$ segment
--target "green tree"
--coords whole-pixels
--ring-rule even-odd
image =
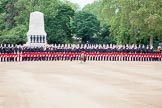
[[[63,0],[63,4],[65,4],[71,7],[75,12],[79,10],[79,5],[75,3],[73,3],[68,0]]]
[[[73,17],[75,12],[74,11],[71,7],[65,4],[63,4],[59,6],[57,10],[57,14],[55,18],[49,20],[48,25],[49,23],[48,28],[48,30],[47,31],[49,36],[48,41],[50,43],[70,43],[72,41],[71,28],[71,21]]]
[[[82,43],[86,43],[88,42],[92,43],[94,38],[96,38],[100,28],[100,22],[98,21],[96,16],[88,12],[80,11],[76,13],[74,18],[73,25],[73,29],[74,35],[76,35],[78,37],[82,38]]]
[[[112,36],[110,31],[111,27],[110,25],[105,25],[107,24],[103,25],[103,28],[102,26],[100,32],[101,42],[99,43],[113,44],[111,43],[116,44],[116,41],[114,37]]]
[[[153,40],[157,38],[160,39],[161,37],[161,25],[160,27],[162,20],[161,22],[162,16],[161,11],[162,1],[160,0],[144,0],[146,1],[140,0],[101,0],[101,1],[103,4],[103,6],[101,7],[103,11],[101,12],[108,15],[107,19],[109,19],[111,26],[111,32],[116,38],[118,43],[121,44],[129,43],[140,44],[149,44],[150,42],[150,46],[153,46]],[[114,14],[109,14],[112,13]]]
[[[8,29],[13,29],[11,28],[15,27],[16,23],[15,25],[15,17],[17,14],[17,10],[14,4],[15,4],[17,0],[9,0],[5,7],[6,8],[5,19],[6,25],[5,23],[5,28]]]

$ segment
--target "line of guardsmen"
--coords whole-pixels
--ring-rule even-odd
[[[0,56],[0,61],[2,62],[6,62],[23,61],[69,61],[80,60],[80,53],[72,52],[60,53],[62,52],[24,52],[22,53],[17,54],[15,53],[7,53],[5,54],[1,53]],[[116,52],[112,53],[102,53],[96,52],[98,53],[92,53],[94,52],[89,53],[85,52],[86,60],[91,61],[161,61],[162,59],[162,54],[158,53],[120,53]]]
[[[162,54],[153,52],[153,48],[152,48],[148,46],[147,47],[143,46],[129,45],[115,45],[109,44],[111,45],[105,44],[73,44],[51,45],[38,47],[34,47],[18,45],[11,45],[1,44],[0,47],[0,61],[3,62],[23,61],[55,61],[62,60],[67,61],[80,60],[80,54],[83,49],[87,52],[85,54],[87,60],[92,61],[161,61],[162,59]]]

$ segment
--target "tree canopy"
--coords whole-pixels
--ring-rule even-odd
[[[99,31],[100,23],[94,15],[90,13],[82,11],[78,11],[80,12],[77,12],[74,18],[73,24],[73,28],[74,34],[78,37],[82,38],[82,42],[85,43],[87,43],[89,41],[91,43],[93,43],[93,40],[92,39],[96,36]]]
[[[162,33],[161,35],[162,27],[161,25],[162,21],[162,1],[160,0],[96,0],[95,2],[87,6],[83,9],[89,11],[96,15],[101,22],[101,24],[105,24],[111,25],[111,35],[115,38],[117,43],[120,44],[150,44],[152,47],[154,43],[155,45],[157,41],[160,42],[162,41]]]
[[[29,22],[29,16],[31,12],[36,11],[40,11],[44,13],[45,17],[45,28],[48,35],[47,37],[48,43],[74,43],[72,37],[77,37],[82,38],[82,43],[86,43],[87,41],[91,43],[106,43],[129,44],[143,44],[157,45],[157,43],[162,41],[162,1],[160,0],[96,0],[92,3],[87,5],[81,10],[79,10],[79,5],[72,3],[67,0],[0,0],[0,43],[13,43],[22,44],[26,42],[26,34],[28,30]]]

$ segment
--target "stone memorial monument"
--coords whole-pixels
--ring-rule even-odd
[[[44,14],[40,12],[36,11],[34,13],[33,11],[30,15],[29,30],[27,33],[27,41],[26,45],[31,46],[43,46],[47,44],[47,40],[46,39],[47,33],[45,32],[44,25]]]

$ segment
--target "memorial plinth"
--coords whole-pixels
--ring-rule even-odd
[[[43,46],[47,44],[47,40],[46,39],[47,33],[45,32],[44,23],[44,17],[43,13],[36,11],[34,13],[33,11],[30,15],[29,30],[27,33],[27,41],[26,45],[31,46]]]

